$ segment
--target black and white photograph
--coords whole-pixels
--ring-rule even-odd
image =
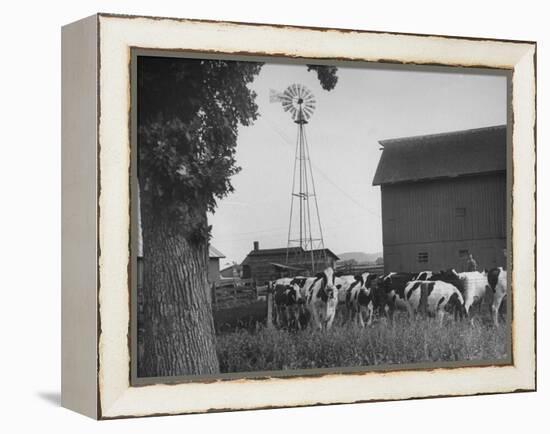
[[[287,375],[352,370],[481,365],[510,363],[507,262],[510,195],[507,174],[508,73],[487,70],[359,64],[317,64],[173,56],[147,52],[138,54],[135,68],[137,109],[134,206],[137,378],[241,375]]]
[[[3,411],[0,433],[41,432],[48,426],[69,433],[271,433],[339,434],[343,430],[408,434],[505,433],[544,432],[550,398],[549,352],[550,294],[544,287],[548,245],[548,132],[550,33],[543,3],[530,0],[508,4],[468,0],[448,4],[432,0],[374,2],[252,1],[84,0],[62,4],[24,0],[3,4],[2,133],[2,316]]]

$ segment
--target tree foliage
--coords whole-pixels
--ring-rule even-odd
[[[338,81],[337,70],[337,66],[323,65],[307,65],[308,71],[315,71],[323,89],[329,91],[335,88]]]
[[[258,116],[258,108],[255,102],[256,93],[248,87],[262,67],[262,63],[219,60],[186,59],[165,57],[139,57],[138,61],[139,171],[140,187],[150,200],[151,209],[161,209],[175,222],[188,228],[190,241],[200,242],[208,238],[209,229],[193,210],[199,208],[199,214],[207,210],[213,212],[217,201],[233,191],[231,177],[240,171],[235,159],[238,127],[250,125]],[[336,67],[308,65],[308,70],[315,70],[323,88],[330,91],[337,84]]]

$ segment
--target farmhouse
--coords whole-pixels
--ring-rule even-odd
[[[506,125],[431,135],[410,137],[380,141],[383,151],[372,184],[381,188],[384,264],[385,272],[433,270],[453,268],[463,272],[468,254],[472,254],[480,269],[498,266],[505,266],[507,206],[506,143]]]
[[[328,266],[334,267],[335,263],[339,258],[329,249],[309,251],[305,251],[300,247],[292,247],[288,249],[288,263],[287,260],[287,248],[259,249],[259,241],[255,241],[253,247],[242,263],[242,278],[247,279],[251,278],[260,284],[271,279],[280,277],[310,274],[311,262],[309,254],[313,253],[315,261],[315,272],[321,271]]]

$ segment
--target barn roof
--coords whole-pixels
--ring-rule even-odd
[[[218,258],[225,258],[225,255],[215,248],[214,246],[210,245],[209,246],[209,258],[213,259]]]
[[[450,178],[460,176],[501,172],[506,171],[506,125],[451,132],[447,133],[383,140],[379,142],[384,148],[373,181],[373,185],[379,185],[442,178]]]

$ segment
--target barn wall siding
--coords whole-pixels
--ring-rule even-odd
[[[503,250],[506,246],[506,175],[502,173],[489,175],[382,186],[382,209],[384,252],[384,260],[386,271],[415,271],[423,269],[462,268],[463,260],[458,255],[459,250],[467,250],[474,255],[481,268],[505,264]],[[419,252],[428,252],[428,263],[418,263]]]
[[[460,256],[459,251],[466,250],[474,255],[480,271],[486,268],[489,269],[498,266],[505,266],[505,257],[503,251],[506,247],[506,240],[499,238],[494,239],[459,241],[448,241],[436,243],[418,243],[388,246],[384,248],[384,267],[385,273],[393,271],[402,271],[419,272],[425,270],[432,270],[436,271],[444,269],[453,268],[460,272],[465,271],[465,258]],[[418,263],[418,256],[419,252],[428,253],[428,261],[424,263]]]

